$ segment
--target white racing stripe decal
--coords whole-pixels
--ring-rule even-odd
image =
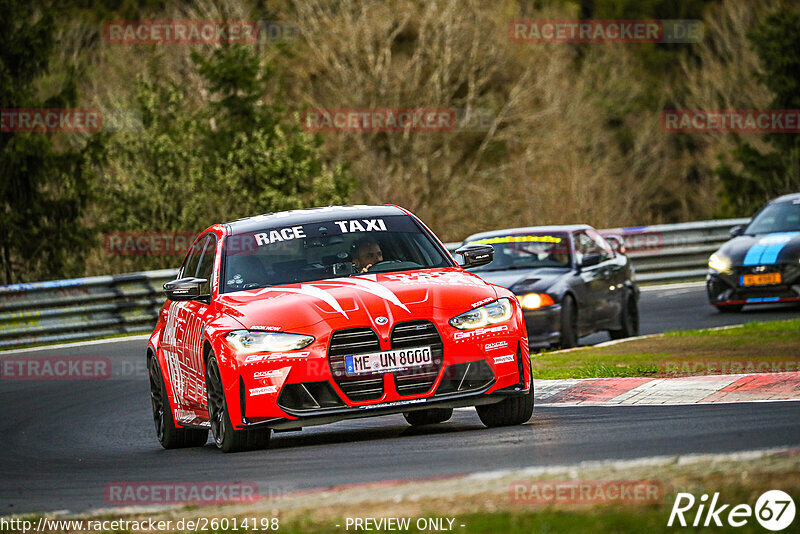
[[[256,293],[259,295],[270,292],[282,292],[302,294],[320,299],[327,303],[329,305],[336,311],[348,319],[349,318],[336,299],[328,292],[314,286],[307,284],[301,284],[300,289],[288,288],[265,288]]]
[[[400,301],[396,294],[376,281],[362,278],[351,278],[340,280],[321,281],[314,284],[301,284],[300,289],[290,288],[269,287],[260,290],[255,294],[259,295],[271,292],[280,292],[302,294],[322,300],[347,319],[350,318],[333,295],[325,289],[332,289],[345,288],[362,290],[392,303],[409,313],[408,308]],[[328,287],[322,288],[317,285],[323,285]]]

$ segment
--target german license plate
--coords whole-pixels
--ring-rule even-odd
[[[345,373],[349,376],[371,373],[387,373],[419,367],[431,364],[433,360],[431,346],[393,350],[367,354],[351,355],[345,357]]]
[[[740,285],[745,286],[774,285],[779,284],[782,282],[781,273],[766,273],[764,274],[754,274],[741,276]]]

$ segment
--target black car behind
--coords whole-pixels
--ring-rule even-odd
[[[731,232],[733,238],[727,242],[710,257],[707,279],[707,290],[710,303],[722,311],[740,311],[744,305],[800,301],[800,192],[774,199],[755,215],[748,225],[733,228]]]
[[[489,244],[495,248],[494,261],[488,265],[470,270],[488,282],[508,288],[518,296],[524,310],[530,347],[557,345],[565,348],[577,345],[578,338],[600,331],[608,331],[613,339],[638,335],[638,304],[639,293],[628,258],[621,252],[615,249],[591,227],[586,225],[572,225],[506,229],[472,235],[463,244]]]

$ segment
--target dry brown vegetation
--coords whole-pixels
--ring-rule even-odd
[[[508,38],[508,22],[516,18],[575,18],[578,12],[566,6],[533,8],[516,1],[451,0],[374,2],[311,0],[276,0],[265,4],[277,19],[297,24],[299,39],[284,46],[259,45],[259,53],[278,73],[272,86],[264,88],[265,100],[279,99],[288,108],[287,120],[300,120],[296,113],[307,108],[449,108],[470,117],[492,115],[485,128],[439,133],[323,132],[325,156],[331,164],[346,163],[358,183],[353,202],[402,204],[418,214],[446,240],[460,240],[472,232],[501,227],[584,222],[600,227],[706,219],[715,213],[717,184],[711,170],[732,145],[724,135],[678,136],[661,131],[659,115],[664,108],[752,108],[766,105],[770,94],[753,76],[760,66],[745,34],[776,0],[724,1],[707,12],[704,41],[694,46],[693,55],[676,56],[676,66],[654,90],[632,45],[612,44],[588,45],[516,43]],[[91,74],[84,82],[84,96],[97,106],[125,108],[130,105],[135,77],[168,79],[186,89],[190,105],[207,105],[206,91],[190,64],[191,46],[135,47],[99,43],[91,57]],[[238,0],[221,4],[203,0],[182,11],[175,8],[156,18],[238,20],[251,18],[250,2]],[[79,42],[86,33],[74,27],[68,38]]]

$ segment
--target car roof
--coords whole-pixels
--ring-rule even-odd
[[[593,229],[591,226],[583,224],[578,224],[574,225],[560,225],[538,226],[513,228],[496,230],[474,234],[465,239],[464,242],[487,238],[503,236],[526,233],[548,233],[563,232],[572,233],[584,230]]]
[[[774,199],[769,202],[769,204],[787,202],[800,200],[800,192],[798,193],[794,193],[781,196]]]
[[[224,223],[229,234],[239,234],[251,232],[273,227],[283,227],[335,220],[357,218],[370,218],[397,215],[409,215],[406,211],[398,206],[384,205],[379,206],[357,205],[349,205],[347,206],[332,206],[268,213]]]

